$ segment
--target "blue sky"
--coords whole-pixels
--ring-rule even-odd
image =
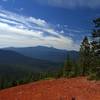
[[[40,45],[45,46],[53,47],[61,49],[72,50],[79,50],[80,43],[83,37],[86,35],[90,36],[93,26],[92,20],[98,17],[100,17],[100,0],[0,0],[0,47],[27,47]]]

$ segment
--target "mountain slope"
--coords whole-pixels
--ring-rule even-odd
[[[100,80],[99,82],[91,81],[86,80],[86,78],[80,77],[76,78],[66,79],[65,78],[56,80],[51,80],[41,81],[29,84],[18,86],[13,88],[7,89],[0,91],[0,100],[100,100]],[[75,99],[72,99],[73,98]]]
[[[23,56],[24,55],[18,53],[14,51],[4,50],[0,50],[0,89],[9,88],[7,87],[15,86],[15,84],[19,84],[20,82],[20,84],[25,83],[32,81],[38,80],[40,77],[40,73],[43,72],[51,72],[56,71],[60,69],[62,65],[61,64],[48,61],[44,60],[34,59],[29,57]]]
[[[68,54],[72,57],[71,58],[75,60],[78,59],[79,55],[80,54],[76,51],[70,51],[62,50],[50,47],[38,46],[36,47],[32,47],[18,48],[6,48],[4,49],[15,51],[26,56],[39,59],[46,60],[54,62],[64,62],[66,58],[66,57]]]
[[[0,79],[4,77],[6,78],[19,77],[23,76],[27,73],[37,73],[51,71],[56,71],[60,69],[58,68],[61,68],[60,64],[54,63],[47,61],[43,60],[35,59],[29,57],[23,56],[23,55],[13,51],[5,50],[0,50]]]

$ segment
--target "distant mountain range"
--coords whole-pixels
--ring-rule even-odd
[[[14,51],[6,50],[0,50],[0,65],[5,65],[3,64],[8,65],[18,65],[23,66],[24,71],[25,69],[29,70],[32,69],[30,70],[35,72],[47,70],[49,66],[49,69],[55,67],[56,67],[56,63],[50,62],[51,61],[42,60],[34,58],[31,58],[18,53]],[[28,67],[25,67],[26,66]]]
[[[9,47],[11,48],[5,48],[3,49],[8,50],[15,51],[25,56],[38,59],[51,61],[54,62],[64,62],[68,54],[70,55],[72,59],[77,60],[79,56],[79,52],[75,51],[70,51],[62,50],[51,47],[38,46],[36,47],[31,47],[17,48]]]
[[[50,72],[55,71],[56,71],[60,69],[62,65],[58,63],[50,62],[51,61],[42,60],[38,59],[25,56],[14,51],[6,50],[0,50],[0,81],[2,77],[4,80],[4,77],[9,80],[10,77],[12,80],[12,76],[14,78],[18,77],[16,78],[20,78],[24,76],[26,75],[24,74],[32,73],[36,73],[45,72],[52,71]]]

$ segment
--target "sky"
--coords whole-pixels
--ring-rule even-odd
[[[94,20],[96,18],[100,17],[100,0],[0,0],[0,48],[9,47],[28,47],[39,46],[37,45],[52,47],[60,49],[71,50],[79,50],[81,42],[85,35],[86,36],[90,36],[92,31],[94,27],[92,20]]]

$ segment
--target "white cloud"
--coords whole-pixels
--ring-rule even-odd
[[[45,4],[59,7],[67,8],[71,8],[82,7],[95,8],[100,8],[100,0],[35,0],[37,1],[41,3],[41,4]]]
[[[47,24],[45,20],[37,19],[33,17],[31,17],[27,20],[34,23],[40,26],[44,26],[44,28]]]
[[[79,46],[78,44],[74,42],[72,38],[67,36],[64,36],[60,33],[62,32],[64,33],[63,29],[62,31],[57,31],[59,30],[54,29],[54,27],[51,27],[51,25],[49,23],[42,19],[37,19],[31,16],[28,17],[21,15],[16,14],[8,11],[2,10],[0,10],[0,47],[6,47],[11,46],[20,47],[25,46],[23,47],[30,46],[38,46],[36,45],[50,46],[52,45],[53,47],[61,49],[74,50],[78,50]],[[49,35],[44,36],[44,34],[46,34],[49,33]]]

